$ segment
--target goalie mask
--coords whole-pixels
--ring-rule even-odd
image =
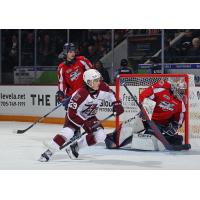
[[[176,82],[174,81],[170,81],[171,85],[171,89],[175,97],[180,100],[183,100],[183,98],[186,92],[187,86],[185,81],[184,80],[180,80]]]
[[[85,71],[83,75],[83,79],[87,86],[88,86],[94,90],[98,90],[99,88],[101,78],[101,74],[95,69],[90,69],[86,71]]]

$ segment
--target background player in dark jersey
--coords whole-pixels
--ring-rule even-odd
[[[133,74],[133,72],[132,68],[128,67],[128,60],[126,59],[122,59],[120,63],[120,65],[119,70],[118,68],[115,74],[114,75],[115,80],[117,76],[117,75],[122,74]]]

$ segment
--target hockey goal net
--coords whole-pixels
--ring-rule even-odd
[[[131,121],[130,119],[134,117],[140,110],[127,91],[123,85],[124,82],[138,101],[139,99],[139,95],[141,91],[155,83],[160,80],[175,80],[173,81],[183,80],[186,82],[187,86],[185,97],[186,112],[185,113],[185,120],[183,125],[181,129],[177,131],[184,136],[185,145],[189,143],[189,87],[189,75],[185,74],[126,74],[122,74],[117,77],[116,82],[116,95],[118,99],[121,99],[123,107],[124,107],[124,113],[118,117],[116,117],[116,123],[117,131],[119,127],[122,122],[122,131],[127,132],[127,131],[131,131],[132,126]]]

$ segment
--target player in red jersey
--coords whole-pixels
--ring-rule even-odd
[[[57,100],[59,103],[63,103],[63,104],[66,108],[69,101],[65,101],[66,98],[69,97],[78,89],[83,85],[83,73],[87,70],[93,68],[92,64],[91,63],[88,59],[83,56],[76,56],[76,48],[74,44],[72,43],[66,43],[65,45],[64,43],[63,51],[60,55],[61,58],[62,56],[63,61],[58,67],[58,85]]]
[[[176,83],[171,84],[171,83],[164,81],[159,81],[159,82],[148,88],[141,93],[139,98],[140,102],[143,102],[145,98],[149,98],[152,100],[156,102],[156,103],[152,117],[152,121],[153,120],[158,124],[162,125],[163,126],[168,126],[171,121],[176,122],[179,127],[182,125],[184,118],[184,113],[186,109],[183,100],[183,96],[185,92],[186,87],[185,83],[181,83],[183,84],[182,86],[180,82],[175,85]]]
[[[145,99],[154,103],[154,107],[152,116],[151,120],[153,120],[170,144],[175,145],[181,145],[183,141],[183,137],[177,133],[178,128],[180,128],[184,121],[184,115],[186,108],[183,100],[185,95],[186,88],[186,84],[182,79],[176,82],[171,80],[172,81],[163,81],[161,80],[141,92],[139,99],[142,104],[144,104]],[[151,134],[153,132],[148,125],[145,120],[141,119],[140,115],[137,115],[133,120],[132,127],[133,125],[133,130],[130,132],[122,133],[128,135],[122,135],[119,132],[119,139],[120,143],[119,146],[123,146],[126,145],[132,141],[132,135],[135,133]],[[117,148],[116,143],[116,130],[115,132],[107,136],[106,141],[107,148]]]
[[[96,117],[97,111],[103,100],[107,100],[112,102],[113,107],[113,111],[116,115],[120,115],[124,111],[120,101],[116,101],[115,95],[108,85],[104,83],[101,79],[101,75],[96,69],[91,69],[84,72],[83,77],[85,85],[77,90],[72,96],[69,103],[66,116],[65,121],[64,127],[59,134],[55,136],[48,146],[48,150],[45,151],[41,156],[40,161],[47,162],[54,153],[59,150],[61,146],[72,138],[76,134],[76,130],[82,127],[87,134],[83,135],[79,140],[75,142],[68,148],[66,150],[70,157],[78,157],[78,153],[79,149],[88,146],[94,145],[97,143],[104,142],[106,135],[104,131],[103,127],[99,121]]]

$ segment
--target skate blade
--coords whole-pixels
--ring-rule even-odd
[[[41,156],[38,160],[40,162],[47,162],[50,161],[45,158]]]

